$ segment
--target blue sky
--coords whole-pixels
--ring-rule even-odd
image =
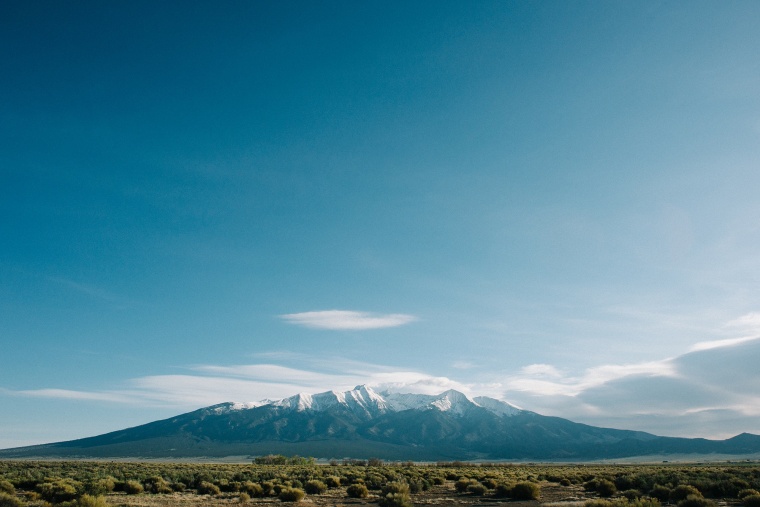
[[[0,317],[0,448],[77,438],[131,426],[222,401],[253,401],[369,383],[380,388],[432,392],[456,387],[469,394],[498,397],[535,411],[595,424],[673,435],[725,437],[744,431],[760,433],[760,199],[760,35],[760,4],[753,2],[418,2],[161,2],[4,2],[0,10]]]

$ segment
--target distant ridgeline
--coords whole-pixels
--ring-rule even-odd
[[[470,397],[453,390],[434,395],[376,392],[366,386],[358,386],[353,390],[342,392],[331,391],[314,395],[300,394],[280,400],[255,403],[223,403],[141,426],[83,439],[0,451],[0,458],[36,457],[79,458],[197,458],[261,456],[255,462],[266,464],[297,464],[314,462],[309,456],[331,460],[376,458],[395,461],[526,460],[576,461],[646,456],[688,455],[739,456],[760,455],[760,436],[744,434],[725,440],[662,437],[644,432],[595,427],[520,409],[506,402],[486,397]]]

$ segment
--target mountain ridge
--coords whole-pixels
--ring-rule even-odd
[[[254,402],[225,402],[143,425],[71,441],[0,450],[0,458],[29,457],[142,457],[151,458],[221,457],[234,455],[297,454],[329,459],[374,457],[395,460],[589,460],[651,455],[714,453],[739,455],[760,452],[760,436],[744,433],[726,440],[696,439],[658,436],[646,432],[596,427],[521,409],[504,401],[482,396],[472,398],[453,389],[436,395],[389,392],[376,393],[370,386],[361,385],[347,391],[328,391],[316,394],[300,393],[287,398]]]

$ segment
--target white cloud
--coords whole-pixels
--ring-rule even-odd
[[[624,365],[604,365],[587,369],[579,375],[571,375],[565,374],[554,366],[545,364],[536,364],[523,367],[517,375],[509,377],[505,385],[509,391],[517,391],[540,395],[552,396],[556,395],[575,396],[588,389],[619,379],[631,376],[675,376],[676,373],[670,360],[664,360]]]
[[[131,398],[123,393],[103,391],[99,392],[81,391],[64,389],[49,388],[45,389],[12,391],[3,388],[3,392],[16,395],[45,398],[51,398],[75,400],[98,401],[118,402],[120,403],[132,401]]]
[[[257,402],[266,399],[280,399],[303,392],[313,394],[331,389],[338,390],[348,390],[360,384],[367,384],[380,391],[385,390],[431,394],[437,394],[450,388],[470,393],[471,387],[444,377],[436,377],[422,372],[403,370],[387,366],[355,361],[338,357],[320,359],[310,358],[309,365],[312,369],[298,369],[270,363],[226,366],[214,365],[196,365],[189,369],[197,374],[171,375],[155,375],[136,378],[126,381],[122,388],[109,391],[77,391],[55,388],[19,391],[12,391],[0,388],[0,393],[17,396],[86,401],[110,402],[157,407],[173,406],[179,409],[193,409],[228,401]],[[299,359],[298,355],[289,354],[289,360]],[[325,371],[325,366],[341,372]]]
[[[693,352],[725,347],[729,347],[738,345],[760,339],[758,336],[753,336],[749,337],[746,337],[699,342],[690,349]]]
[[[524,367],[520,369],[521,374],[529,376],[536,376],[557,378],[562,377],[561,373],[558,369],[551,365],[545,364],[533,364]]]
[[[529,365],[504,382],[503,396],[509,401],[546,415],[554,415],[594,425],[643,430],[663,435],[723,438],[742,432],[760,432],[760,368],[760,337],[721,340],[699,343],[682,355],[657,361],[618,365],[603,365],[576,372],[560,370],[549,365]]]
[[[754,332],[760,332],[760,312],[751,312],[731,321],[726,324],[726,327],[730,328],[734,328],[746,330]]]
[[[396,327],[418,320],[415,316],[404,314],[378,314],[366,312],[341,310],[326,310],[279,315],[282,319],[292,324],[315,329],[346,330],[363,330]]]

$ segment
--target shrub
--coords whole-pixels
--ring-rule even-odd
[[[472,484],[467,487],[467,492],[471,494],[476,496],[480,496],[484,495],[487,491],[488,489],[485,485],[481,484]]]
[[[94,496],[87,494],[83,494],[76,502],[77,507],[108,507],[108,504],[103,496]]]
[[[337,476],[329,476],[325,478],[325,484],[326,484],[328,488],[336,488],[341,486],[341,478]]]
[[[369,495],[369,491],[367,487],[363,484],[357,484],[359,483],[350,485],[347,489],[347,496],[354,498],[367,498]]]
[[[9,495],[14,495],[15,493],[15,489],[14,485],[10,482],[6,480],[0,480],[0,493],[5,493]]]
[[[304,488],[305,492],[309,494],[321,494],[325,493],[327,489],[327,485],[323,482],[318,480],[311,480],[305,483]]]
[[[141,494],[144,490],[143,486],[140,482],[133,480],[129,480],[124,483],[122,488],[125,493],[129,495]]]
[[[173,492],[171,485],[161,476],[154,476],[145,480],[145,486],[147,490],[153,493],[162,494],[169,494]]]
[[[286,487],[281,490],[278,496],[279,500],[286,502],[300,502],[305,497],[305,493],[302,489],[290,487]]]
[[[597,481],[595,491],[602,497],[610,497],[614,495],[617,491],[615,484],[611,481],[606,479],[601,479]]]
[[[399,481],[394,481],[386,484],[382,489],[382,493],[378,504],[382,507],[412,507],[409,485],[407,483]]]
[[[275,496],[275,492],[274,483],[270,481],[266,481],[259,484],[262,488],[264,497],[265,496]]]
[[[657,484],[650,490],[649,495],[652,497],[662,502],[668,500],[671,494],[671,489],[667,487],[662,485]]]
[[[488,478],[482,479],[481,484],[484,486],[488,489],[495,489],[498,484],[498,482],[493,478]]]
[[[566,487],[568,487],[572,485],[572,482],[567,478],[562,478],[559,482],[560,485]]]
[[[688,495],[686,498],[678,502],[677,505],[679,507],[715,507],[716,504],[712,501],[704,498],[700,495]]]
[[[454,486],[456,491],[460,493],[464,493],[468,491],[469,486],[479,484],[478,480],[467,478],[461,478],[455,482]]]
[[[238,499],[240,503],[245,503],[249,502],[251,498],[249,494],[244,492],[240,492],[238,496]]]
[[[23,507],[24,503],[18,498],[12,495],[5,492],[0,492],[0,507]]]
[[[744,489],[740,491],[739,491],[736,498],[743,499],[748,496],[756,495],[760,495],[760,492],[754,489]]]
[[[511,495],[514,500],[537,500],[540,496],[540,488],[538,484],[531,482],[524,481],[516,484],[512,489]]]
[[[258,497],[264,496],[264,491],[261,485],[250,481],[245,481],[241,486],[241,491],[249,495],[249,496]]]
[[[752,495],[748,495],[742,498],[742,502],[745,507],[760,507],[760,494],[754,494]]]
[[[45,500],[54,503],[59,503],[74,500],[78,495],[77,487],[82,485],[68,480],[60,479],[52,482],[45,482],[37,485],[36,489]]]
[[[85,487],[85,491],[89,494],[95,496],[103,495],[108,493],[114,490],[116,484],[114,478],[110,477],[105,478],[97,479],[87,483]]]
[[[515,485],[507,484],[503,484],[497,484],[497,485],[494,491],[494,497],[510,497],[512,493],[512,489]]]
[[[623,492],[622,490],[621,495],[630,501],[635,500],[641,497],[643,495],[642,494],[639,490],[635,489],[629,489],[624,491]]]
[[[688,496],[692,496],[701,497],[703,496],[699,490],[693,486],[683,484],[685,485],[680,485],[673,489],[669,497],[670,501],[675,502],[680,502],[681,500],[685,500]]]
[[[210,482],[205,481],[201,481],[197,488],[198,494],[217,495],[221,494],[220,488],[216,485]]]

